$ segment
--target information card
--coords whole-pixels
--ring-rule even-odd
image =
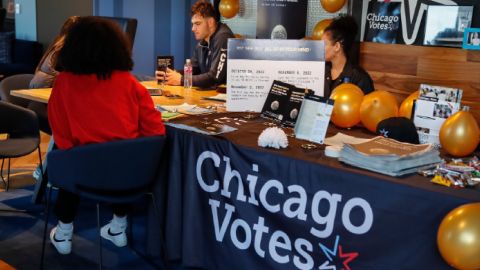
[[[311,141],[316,143],[323,144],[333,108],[334,100],[313,95],[306,95],[303,100],[299,115],[295,127],[295,138]]]
[[[228,44],[227,96],[227,111],[261,111],[273,81],[277,80],[294,85],[298,88],[304,88],[312,89],[316,95],[323,96],[325,66],[323,41],[307,40],[278,40],[256,39],[229,39]]]

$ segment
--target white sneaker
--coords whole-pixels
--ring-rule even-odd
[[[59,228],[56,226],[51,230],[50,234],[50,238],[51,242],[60,254],[71,254],[73,229],[71,230],[63,230]]]
[[[110,222],[101,228],[101,235],[103,238],[108,240],[115,244],[118,247],[123,247],[127,245],[126,227],[127,227],[125,223],[125,225],[121,225],[113,224],[113,222]]]

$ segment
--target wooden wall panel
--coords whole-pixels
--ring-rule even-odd
[[[417,71],[417,76],[429,80],[437,80],[450,81],[452,80],[469,82],[478,83],[480,82],[480,63],[474,62],[445,61],[436,59],[429,59],[421,58],[418,60]]]
[[[361,66],[365,69],[369,71],[380,71],[388,73],[394,73],[408,75],[416,75],[417,71],[417,59],[415,56],[393,55],[378,55],[378,57],[382,57],[382,61],[367,61]],[[369,58],[374,58],[373,54],[369,54]]]
[[[376,89],[388,90],[396,95],[398,101],[400,102],[407,96],[418,89],[420,84],[425,83],[427,84],[459,88],[463,90],[462,104],[470,106],[472,112],[480,124],[480,51],[470,51],[454,48],[400,45],[401,44],[385,44],[365,42],[360,45],[360,63],[369,73],[374,81]]]

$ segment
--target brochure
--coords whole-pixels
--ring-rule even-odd
[[[430,143],[438,147],[440,146],[439,137],[439,133],[441,126],[445,120],[453,114],[459,111],[460,107],[460,103],[462,96],[462,90],[458,89],[439,86],[434,86],[425,84],[421,84],[419,92],[420,92],[419,98],[415,103],[415,107],[413,120],[418,132],[420,143]]]
[[[157,56],[157,71],[161,71],[166,72],[167,70],[167,68],[174,70],[174,56],[170,56]],[[158,80],[158,84],[162,84],[163,82],[162,80]],[[165,80],[165,78],[162,79]]]
[[[266,99],[263,108],[261,112],[261,117],[269,118],[275,121],[282,122],[285,116],[287,108],[287,103],[289,102],[289,98],[293,88],[295,88],[295,86],[285,83],[280,81],[274,80]]]
[[[307,89],[302,89],[294,87],[292,87],[290,95],[289,100],[287,104],[284,116],[282,123],[284,126],[293,127],[295,126],[302,103],[305,96],[305,92],[309,90]]]
[[[305,95],[295,127],[295,138],[311,141],[316,143],[323,144],[333,108],[334,100],[314,95]]]

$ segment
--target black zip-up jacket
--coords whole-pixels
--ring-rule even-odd
[[[345,79],[348,78],[350,83],[352,83],[356,85],[363,91],[365,95],[375,90],[373,81],[368,73],[363,69],[361,67],[352,65],[348,60],[342,72],[336,80],[332,80],[331,71],[331,63],[327,62],[325,66],[325,72],[324,93],[324,97],[329,97],[334,89],[341,84],[345,82]]]
[[[218,23],[218,27],[209,40],[209,43],[203,40],[198,43],[196,47],[191,61],[193,70],[193,86],[197,86],[203,88],[209,88],[226,83],[227,59],[227,52],[228,38],[232,38],[235,36],[228,26],[222,23]]]

